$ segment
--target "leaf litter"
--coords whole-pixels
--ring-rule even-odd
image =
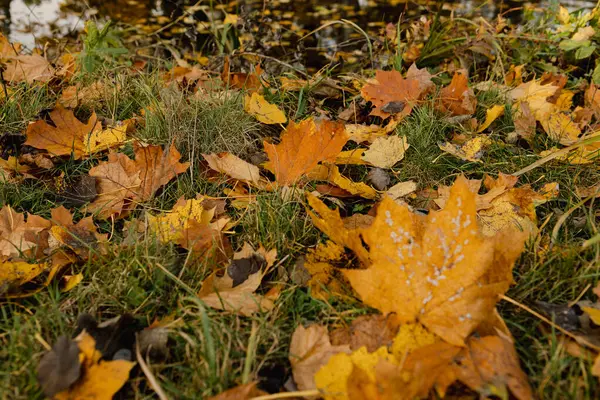
[[[429,37],[438,27],[430,15],[411,22],[403,41],[376,45],[373,65],[351,73],[307,74],[282,61],[279,66],[300,73],[301,79],[266,66],[269,60],[249,54],[217,58],[173,56],[177,65],[159,66],[161,87],[182,95],[181,108],[195,101],[217,102],[240,98],[238,119],[248,118],[260,127],[261,143],[252,144],[258,159],[234,148],[204,150],[188,140],[196,130],[188,126],[164,139],[149,136],[153,114],[164,113],[165,104],[151,104],[128,113],[129,119],[114,121],[104,107],[111,82],[98,76],[84,79],[88,54],[24,53],[21,46],[0,38],[0,60],[4,66],[5,104],[24,85],[53,88],[55,107],[28,118],[15,143],[0,139],[0,185],[44,185],[56,189],[56,203],[46,209],[9,199],[0,205],[0,293],[6,300],[32,302],[55,285],[68,302],[90,289],[97,269],[113,254],[147,243],[175,253],[181,267],[139,267],[156,280],[168,279],[177,299],[177,319],[185,325],[193,319],[184,301],[197,301],[206,346],[212,346],[211,324],[228,317],[254,324],[244,348],[243,372],[224,383],[206,383],[203,394],[218,399],[264,396],[268,381],[254,364],[282,367],[287,381],[267,390],[330,399],[392,399],[441,398],[467,392],[469,396],[534,399],[532,384],[540,384],[521,349],[525,342],[498,303],[526,283],[525,258],[552,256],[557,233],[572,213],[578,214],[564,231],[583,242],[582,251],[597,245],[595,199],[597,195],[598,119],[600,115],[599,74],[593,63],[580,64],[594,54],[599,10],[573,14],[561,6],[555,14],[556,32],[544,32],[560,52],[540,69],[523,60],[491,66],[496,53],[516,31],[505,18],[443,34],[457,43],[451,53],[431,51]],[[134,288],[146,297],[133,316],[111,308],[114,319],[100,323],[84,313],[72,338],[63,329],[39,361],[37,376],[42,393],[53,398],[111,398],[120,391],[176,392],[160,369],[175,335],[193,348],[190,331],[164,328],[174,316],[160,308],[162,322],[139,324],[151,316],[137,314],[146,302],[155,302],[147,288]],[[560,329],[571,353],[588,359],[585,368],[600,378],[598,301],[578,298],[571,305],[537,302],[547,321]],[[300,295],[312,304],[326,304],[333,312],[323,319],[301,309],[288,322],[288,335],[269,350],[255,328],[262,316],[285,315],[288,299]],[[286,223],[303,219],[303,230],[316,232],[313,238],[279,232],[278,212]],[[235,35],[247,16],[226,14],[222,22]],[[257,217],[269,197],[282,202],[264,216],[270,225]],[[124,74],[143,74],[146,61],[137,60]],[[398,34],[393,23],[379,39],[386,41]],[[282,214],[289,205],[299,205],[299,214],[291,217]],[[214,348],[204,348],[207,361],[215,369]],[[489,81],[483,81],[479,63],[489,66]],[[289,247],[286,234],[300,238]],[[95,313],[106,312],[104,305],[93,309]]]

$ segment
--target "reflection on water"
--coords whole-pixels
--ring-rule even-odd
[[[61,13],[60,8],[60,0],[28,0],[1,0],[1,9],[0,11],[3,15],[3,31],[13,40],[21,43],[27,47],[32,48],[37,37],[56,35],[66,35],[71,31],[75,31],[84,27],[79,15],[65,13]]]
[[[155,0],[0,0],[1,29],[13,40],[20,42],[26,47],[33,48],[39,38],[60,37],[75,33],[83,27],[83,21],[93,15],[100,19],[107,18],[135,26],[147,25],[157,29],[179,18],[179,22],[170,32],[194,37],[203,20],[210,18],[207,1]],[[214,8],[237,14],[257,10],[265,17],[273,21],[272,26],[285,33],[294,30],[311,31],[327,21],[344,18],[354,21],[360,26],[372,30],[378,29],[388,22],[396,22],[401,15],[408,17],[437,9],[437,1],[377,0],[237,0],[224,1]],[[492,18],[499,13],[515,9],[507,14],[511,18],[519,18],[524,1],[496,1],[456,0],[443,2],[443,9],[449,13],[452,9],[456,15],[480,15],[486,18]],[[316,46],[320,48],[337,48],[356,37],[356,33],[347,27],[335,26],[318,33]],[[596,2],[591,0],[564,0],[560,2],[571,10],[581,8],[592,8]],[[552,1],[542,0],[532,2],[540,7],[548,7]],[[199,4],[198,11],[189,13],[189,4]],[[285,41],[285,38],[276,36],[272,39]]]

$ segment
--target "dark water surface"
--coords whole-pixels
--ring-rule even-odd
[[[316,33],[298,47],[298,39],[317,28],[332,21],[344,19],[354,22],[370,34],[379,33],[388,22],[409,21],[429,12],[436,12],[440,6],[442,14],[461,16],[482,16],[490,20],[500,13],[518,24],[525,8],[545,8],[556,2],[545,0],[531,2],[515,1],[479,1],[471,0],[438,2],[434,1],[378,0],[235,0],[231,1],[131,0],[0,0],[0,25],[11,40],[21,42],[27,49],[46,39],[76,35],[83,27],[83,21],[93,16],[101,21],[109,19],[116,21],[142,35],[155,35],[177,47],[190,46],[202,53],[206,35],[210,35],[210,21],[222,20],[226,12],[242,16],[241,25],[247,15],[260,19],[266,30],[246,32],[246,37],[257,43],[256,36],[260,37],[259,44],[264,53],[280,56],[279,53],[306,52],[317,54],[324,60],[345,52],[348,57],[364,55],[364,36],[347,24],[334,24]],[[594,7],[596,1],[576,0],[565,0],[560,3],[571,10]]]

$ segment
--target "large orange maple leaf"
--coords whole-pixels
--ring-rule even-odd
[[[404,116],[409,114],[417,101],[424,94],[428,91],[428,86],[416,79],[404,79],[399,71],[385,71],[377,70],[375,79],[378,82],[365,85],[361,90],[361,94],[364,99],[371,102],[376,107],[370,115],[386,118],[392,115],[383,109],[386,105],[396,102],[401,103],[400,110],[396,115]]]
[[[346,230],[338,213],[328,209],[326,205],[314,197],[309,197],[309,203],[317,214],[310,212],[316,226],[329,236],[333,241],[354,251],[365,268],[341,270],[363,302],[385,313],[396,313],[401,323],[418,322],[450,344],[464,346],[464,341],[473,331],[493,310],[499,295],[507,290],[512,281],[512,267],[523,248],[525,237],[523,233],[512,231],[498,234],[491,238],[483,237],[477,225],[476,212],[476,195],[471,191],[465,178],[459,177],[452,188],[447,204],[443,210],[431,213],[425,217],[413,213],[386,197],[378,206],[377,215],[369,227],[360,229]]]
[[[321,121],[316,121],[311,118],[297,124],[291,121],[284,132],[278,145],[264,142],[264,147],[277,181],[281,185],[290,185],[294,183],[304,175],[316,167],[319,162],[328,161],[333,161],[340,152],[348,139],[343,124],[325,120]]]

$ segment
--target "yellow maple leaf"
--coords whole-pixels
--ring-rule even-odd
[[[171,211],[162,214],[157,216],[148,215],[148,224],[150,232],[155,233],[163,243],[170,242],[178,243],[184,239],[187,231],[195,225],[199,225],[206,226],[213,230],[219,231],[224,228],[229,220],[224,217],[216,221],[212,221],[215,214],[215,207],[209,208],[204,208],[205,197],[198,197],[200,198],[187,200],[180,198]]]
[[[576,142],[581,134],[581,131],[578,125],[574,122],[570,116],[560,112],[553,112],[543,119],[540,122],[545,131],[551,139],[567,146]]]
[[[383,168],[391,168],[398,162],[404,158],[405,151],[410,147],[405,136],[401,137],[394,135],[386,137],[377,138],[364,153],[361,158],[365,161],[376,167]]]
[[[375,366],[382,360],[386,360],[393,363],[395,359],[384,346],[370,354],[364,346],[359,349],[351,354],[340,353],[330,357],[326,366],[322,368],[316,373],[314,378],[318,389],[322,392],[327,400],[345,400],[349,399],[346,387],[348,379],[352,372],[353,368],[360,368],[367,374],[369,381],[375,382]]]
[[[108,128],[101,130],[95,130],[90,134],[85,137],[83,145],[89,154],[92,154],[101,151],[106,150],[124,143],[126,139],[127,130],[131,124],[131,121],[126,121],[121,125],[116,127]]]
[[[498,295],[507,290],[512,280],[511,273],[513,263],[522,251],[525,236],[514,232],[498,234],[491,238],[485,238],[478,230],[476,216],[476,196],[469,188],[467,181],[464,177],[459,177],[452,188],[445,208],[424,217],[410,212],[408,208],[399,205],[386,196],[378,206],[377,215],[369,227],[348,231],[343,228],[343,222],[337,212],[327,209],[321,201],[309,196],[309,203],[318,214],[310,213],[315,225],[337,243],[353,250],[363,265],[363,269],[343,269],[342,272],[364,303],[378,309],[384,313],[395,312],[402,323],[419,323],[449,343],[462,346],[465,339],[493,309]]]
[[[287,122],[287,118],[283,112],[277,106],[266,101],[265,97],[255,92],[250,96],[245,96],[245,111],[254,116],[259,121],[266,124],[278,124]]]
[[[118,392],[128,379],[130,371],[136,363],[124,360],[104,361],[100,360],[102,353],[95,348],[95,340],[87,332],[83,331],[81,335],[77,338],[80,351],[80,357],[82,360],[84,374],[75,384],[68,389],[57,394],[54,399],[59,400],[91,399],[100,400],[111,400],[116,392]]]
[[[32,264],[22,261],[7,261],[5,262],[0,262],[0,286],[5,287],[9,285],[19,286],[30,281],[48,269],[48,265],[44,263],[38,264]]]

